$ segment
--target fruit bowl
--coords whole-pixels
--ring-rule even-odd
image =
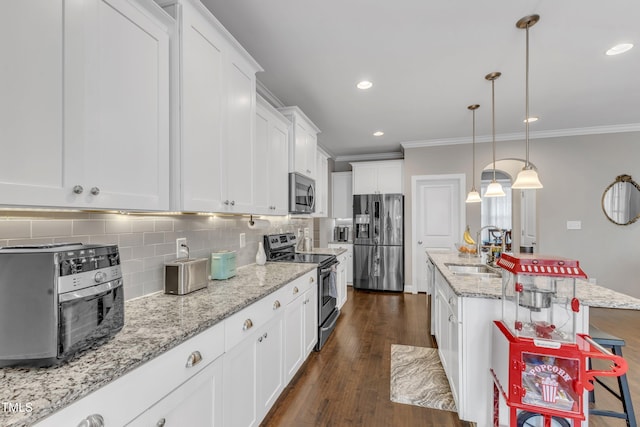
[[[455,246],[458,251],[460,257],[461,256],[472,257],[477,255],[477,249],[475,245],[471,245],[464,243],[456,243]]]

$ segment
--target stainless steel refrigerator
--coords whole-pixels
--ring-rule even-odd
[[[353,204],[354,244],[354,280],[353,284],[354,288],[384,291],[404,291],[404,250],[403,246],[404,224],[404,200],[402,194],[372,194],[370,195],[354,195]]]

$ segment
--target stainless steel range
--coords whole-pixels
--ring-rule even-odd
[[[315,350],[319,351],[335,328],[340,312],[336,305],[337,301],[335,293],[335,282],[331,283],[335,278],[334,265],[338,263],[337,258],[333,255],[301,253],[295,253],[296,238],[293,233],[264,235],[264,246],[268,261],[275,262],[312,263],[318,264],[318,339]]]

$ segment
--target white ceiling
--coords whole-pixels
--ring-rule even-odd
[[[524,133],[525,97],[525,32],[514,25],[520,17],[536,13],[542,18],[530,31],[530,112],[541,119],[529,127],[533,137],[640,129],[640,0],[489,0],[399,0],[389,1],[353,0],[201,0],[265,70],[257,77],[284,105],[298,105],[322,131],[318,141],[329,153],[342,159],[360,155],[401,151],[401,143],[413,142],[429,145],[471,141],[471,113],[466,107],[474,102],[482,105],[477,112],[477,134],[480,141],[491,140],[491,84],[483,78],[488,72],[501,71],[503,76],[496,81],[496,131],[499,139],[521,138]],[[620,42],[635,43],[635,48],[623,55],[604,56],[606,49]],[[375,84],[368,92],[355,89],[356,82],[369,79]],[[375,130],[384,130],[385,136],[371,136]]]

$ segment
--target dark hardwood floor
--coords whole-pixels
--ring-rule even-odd
[[[349,287],[347,302],[344,306],[336,329],[321,352],[313,352],[263,421],[262,426],[365,426],[369,427],[382,426],[441,426],[453,427],[470,425],[460,421],[455,413],[390,402],[390,350],[392,344],[398,344],[433,347],[429,334],[429,320],[426,295],[386,293],[355,292]]]
[[[590,323],[600,329],[625,340],[625,345],[622,349],[623,355],[629,366],[627,376],[636,417],[636,421],[640,424],[640,311],[615,309],[590,308]],[[600,385],[596,385],[595,391],[597,408],[622,412],[622,404],[603,389]],[[598,416],[592,416],[589,423],[589,427],[626,427],[626,422],[620,419]],[[607,378],[603,380],[613,389],[618,390],[617,381]],[[606,368],[606,365],[594,364],[594,368]]]
[[[368,426],[407,426],[467,427],[471,424],[459,420],[457,414],[390,402],[390,346],[396,344],[435,347],[429,336],[429,315],[426,295],[355,292],[349,287],[348,300],[343,308],[336,330],[321,352],[312,353],[265,419],[261,426]],[[640,415],[640,311],[591,308],[591,323],[601,329],[625,339],[624,355],[629,365],[628,377],[635,410]],[[596,392],[596,406],[619,411],[621,405],[597,385]],[[593,416],[590,421],[590,427],[625,427],[625,421],[607,417]]]

